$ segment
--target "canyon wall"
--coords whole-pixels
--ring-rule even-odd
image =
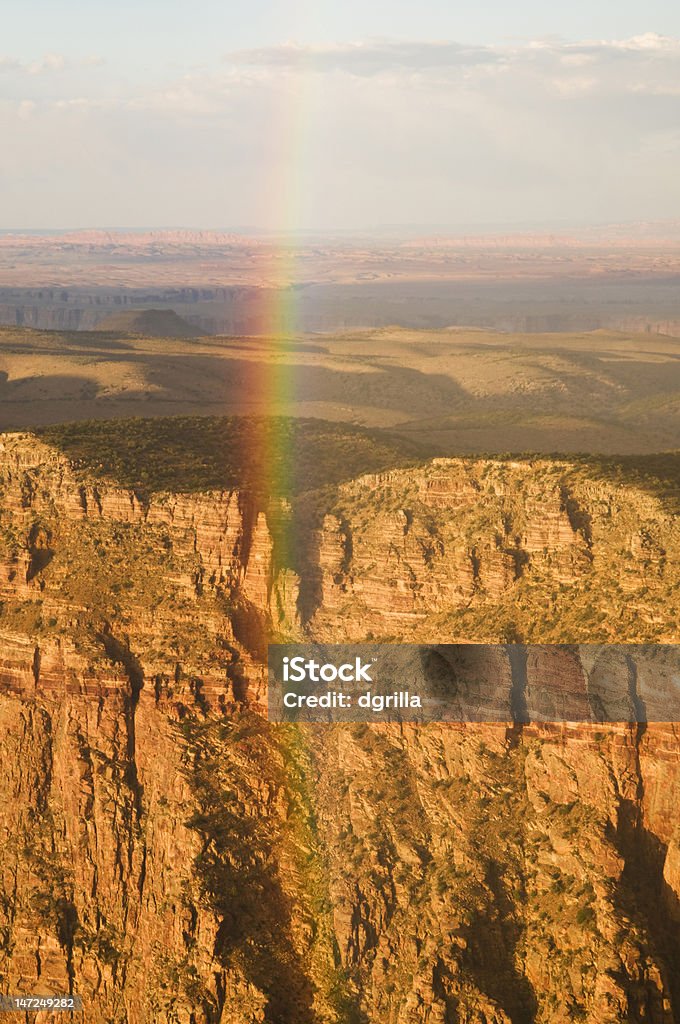
[[[289,507],[236,492],[144,496],[91,477],[29,434],[0,438],[0,989],[11,992],[75,992],[83,998],[85,1022],[143,1022],[482,1024],[567,1021],[671,1023],[680,1019],[680,833],[680,741],[678,724],[584,725],[273,726],[266,723],[263,655],[267,638],[476,640],[675,641],[677,532],[673,515],[655,495],[568,463],[450,460],[358,480]],[[552,668],[571,685],[574,660]],[[295,534],[289,558],[279,548],[284,531]]]
[[[352,284],[309,281],[295,285],[296,330],[304,332],[332,333],[353,328],[384,328],[396,324],[413,329],[440,329],[458,325],[511,333],[571,333],[603,329],[680,336],[680,311],[672,278],[604,282],[598,277],[596,286],[588,279],[556,284],[546,297],[547,281],[421,281],[417,279],[397,281],[357,281]],[[231,336],[267,333],[272,329],[262,312],[285,299],[289,289],[243,283],[230,285],[162,286],[112,288],[108,287],[0,287],[0,324],[61,331],[93,330],[107,317],[124,310],[172,309],[198,332]],[[177,282],[192,276],[190,263],[178,269],[172,279]]]

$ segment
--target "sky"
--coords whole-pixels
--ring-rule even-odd
[[[457,2],[450,0],[344,0],[116,0],[4,0],[0,50],[0,229],[176,226],[246,230],[369,230],[410,224],[442,231],[468,225],[566,225],[680,218],[680,4],[663,0],[554,4],[536,0]]]

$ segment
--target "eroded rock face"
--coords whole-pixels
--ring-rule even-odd
[[[295,566],[278,564],[274,523],[279,513],[236,493],[158,496],[149,501],[111,485],[86,483],[58,454],[27,436],[10,436],[0,454],[0,987],[6,991],[74,991],[83,997],[88,1022],[358,1023],[392,1024],[651,1021],[666,1024],[680,1018],[678,799],[680,795],[680,738],[677,725],[268,726],[264,716],[263,642],[271,631],[343,641],[356,634],[421,636],[429,640],[502,640],[510,621],[526,640],[541,621],[545,640],[673,638],[677,618],[671,582],[677,544],[676,526],[654,498],[548,464],[447,462],[345,484]],[[583,694],[598,666],[565,655],[548,665],[527,665],[528,686],[537,672],[550,671]],[[641,686],[657,679],[653,664],[640,664]],[[616,621],[614,607],[625,591],[625,614]],[[596,617],[578,618],[589,601]]]
[[[613,639],[674,641],[678,635],[667,602],[678,612],[673,594],[680,548],[680,535],[676,521],[651,494],[604,480],[592,480],[566,463],[437,459],[427,467],[363,477],[339,488],[334,511],[323,519],[314,550],[320,552],[313,567],[321,578],[317,601],[304,609],[312,635],[321,636],[338,628],[339,621],[349,637],[358,640],[369,634],[430,641],[441,639],[572,641],[586,642]]]

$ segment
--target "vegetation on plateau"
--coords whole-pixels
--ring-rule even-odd
[[[366,473],[408,465],[422,458],[422,452],[414,443],[397,438],[386,432],[313,419],[278,417],[179,417],[76,422],[44,428],[36,433],[45,441],[60,449],[84,475],[113,479],[122,486],[146,493],[162,491],[191,492],[239,488],[265,495],[291,496],[319,487],[336,484]]]

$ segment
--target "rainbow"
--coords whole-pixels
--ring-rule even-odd
[[[274,266],[275,272],[274,280],[263,291],[262,303],[258,317],[258,332],[263,348],[255,389],[258,416],[256,420],[259,481],[259,493],[275,496],[288,496],[293,492],[295,467],[289,432],[282,418],[289,417],[295,399],[296,389],[295,363],[290,357],[291,347],[299,333],[298,324],[297,290],[293,287],[297,256],[293,243],[286,240],[277,249]]]
[[[305,169],[309,167],[311,96],[308,77],[298,75],[306,58],[301,52],[281,92],[276,136],[273,140],[275,177],[269,201],[270,211],[269,222],[279,227],[272,253],[270,279],[262,294],[257,320],[257,333],[269,348],[261,364],[261,375],[257,385],[258,408],[262,410],[258,420],[260,435],[257,441],[261,468],[261,493],[273,495],[290,495],[293,490],[295,469],[289,431],[272,421],[272,417],[289,417],[296,393],[295,364],[290,358],[290,348],[300,331],[298,290],[295,286],[299,279],[298,268],[299,254],[294,235],[302,223],[305,200]]]

